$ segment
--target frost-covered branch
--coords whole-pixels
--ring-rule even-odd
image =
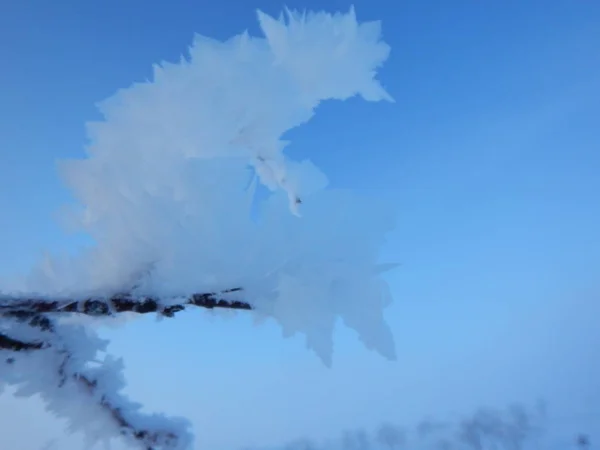
[[[80,300],[55,300],[31,297],[23,298],[3,297],[0,302],[0,355],[7,352],[7,356],[0,361],[14,371],[13,367],[21,361],[21,355],[25,358],[36,358],[38,352],[54,354],[53,365],[43,364],[42,373],[47,376],[49,371],[54,371],[54,384],[42,385],[43,390],[56,391],[48,395],[50,404],[59,399],[69,390],[90,405],[95,404],[121,436],[128,438],[145,450],[172,449],[182,448],[186,431],[176,426],[172,429],[164,428],[165,420],[145,427],[145,419],[135,412],[135,405],[128,405],[126,399],[102,385],[86,365],[73,366],[73,362],[78,359],[71,339],[65,339],[65,328],[53,320],[72,314],[82,314],[90,316],[113,316],[120,313],[131,312],[140,314],[155,313],[168,317],[191,306],[213,309],[220,308],[239,310],[252,310],[251,304],[225,298],[229,294],[242,291],[238,288],[216,293],[194,294],[188,297],[167,300],[157,297],[138,297],[122,294],[105,299],[91,298]],[[19,335],[31,336],[27,339],[11,336],[10,330]],[[62,414],[73,420],[69,413],[70,409],[66,409]],[[86,341],[81,335],[78,346]]]
[[[144,415],[139,412],[139,405],[132,403],[118,391],[124,386],[121,374],[122,363],[107,356],[102,361],[97,359],[97,352],[104,350],[105,344],[84,328],[61,324],[45,317],[46,321],[40,321],[40,314],[30,313],[33,315],[18,314],[0,317],[0,380],[17,387],[17,394],[26,395],[37,393],[45,400],[47,407],[58,416],[70,420],[72,430],[81,429],[90,443],[119,437],[127,439],[138,448],[145,450],[158,450],[163,449],[176,450],[188,448],[191,436],[187,430],[187,423],[180,419],[171,419]],[[19,336],[29,336],[18,338],[9,336],[7,329]]]
[[[25,342],[20,340],[14,339],[4,334],[0,333],[0,350],[20,351],[37,350],[44,348],[42,342]]]
[[[98,393],[98,382],[81,374],[76,373],[71,375],[71,381],[79,387],[82,392],[93,399],[95,398],[99,407],[104,411],[113,422],[123,436],[133,439],[146,450],[174,447],[179,437],[173,430],[148,429],[140,428],[127,418],[121,408],[115,405],[107,395]]]
[[[236,300],[224,299],[224,295],[241,291],[241,287],[217,293],[194,294],[179,301],[166,301],[157,297],[150,297],[146,296],[137,298],[130,295],[116,295],[107,299],[91,298],[80,300],[53,300],[38,298],[19,298],[4,297],[0,299],[0,318],[13,319],[20,323],[45,331],[54,331],[54,326],[48,315],[58,314],[63,316],[69,313],[75,313],[93,316],[113,316],[119,313],[130,312],[141,314],[156,313],[166,317],[173,317],[175,313],[185,310],[188,305],[210,309],[219,308],[237,310],[251,310],[252,306],[248,303]],[[38,350],[44,348],[44,342],[25,342],[0,333],[0,349],[17,351],[28,350]]]
[[[49,258],[33,270],[20,291],[39,292],[46,295],[26,297],[0,296],[0,382],[16,386],[22,396],[40,395],[54,414],[69,419],[71,431],[82,431],[93,441],[125,436],[144,449],[187,449],[191,441],[186,420],[145,416],[119,392],[124,386],[121,362],[107,357],[97,360],[106,347],[90,329],[67,324],[61,318],[79,315],[106,319],[122,313],[153,314],[169,317],[191,306],[253,311],[276,319],[286,335],[300,334],[327,365],[332,361],[334,323],[340,319],[358,332],[366,347],[394,359],[394,340],[382,311],[392,301],[378,253],[394,223],[387,205],[341,190],[329,189],[326,175],[309,160],[295,161],[285,154],[284,134],[310,120],[321,102],[360,96],[367,101],[393,100],[377,80],[377,70],[389,55],[389,46],[382,41],[379,22],[359,23],[353,9],[345,14],[287,12],[287,17],[277,19],[259,12],[258,17],[264,37],[251,37],[247,32],[221,43],[198,35],[182,63],[156,65],[151,81],[135,84],[99,104],[103,120],[88,124],[88,144],[85,158],[61,163],[61,174],[78,201],[69,219],[93,240],[95,246],[74,257]],[[153,261],[151,276],[126,295],[111,295],[115,286],[128,286],[123,278],[146,261]],[[55,292],[95,292],[106,296],[76,299],[53,298]],[[262,201],[256,195],[259,184],[271,191]],[[221,286],[243,286],[223,293],[214,291]],[[194,292],[209,292],[180,298],[176,295]],[[235,298],[243,292],[246,303]]]
[[[27,317],[32,316],[37,318],[40,314],[59,313],[78,313],[93,316],[111,316],[118,313],[131,312],[140,314],[155,313],[171,318],[175,313],[184,310],[188,305],[210,309],[218,308],[238,310],[251,310],[252,306],[248,303],[236,300],[229,300],[224,297],[228,294],[243,291],[240,287],[217,293],[208,293],[194,294],[188,297],[184,297],[179,301],[166,301],[160,298],[148,296],[138,297],[125,294],[115,295],[107,299],[97,298],[90,298],[79,300],[55,300],[42,298],[0,297],[0,316]]]

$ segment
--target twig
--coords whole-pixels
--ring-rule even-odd
[[[28,352],[36,350],[51,350],[54,341],[51,337],[58,331],[50,316],[68,313],[77,313],[93,316],[113,316],[118,313],[131,312],[140,314],[155,313],[170,317],[189,306],[195,306],[209,309],[218,308],[241,310],[253,310],[249,303],[224,298],[226,294],[242,291],[241,287],[217,293],[194,294],[175,304],[165,304],[163,300],[156,297],[136,297],[126,294],[121,294],[106,298],[89,298],[81,300],[55,300],[40,298],[22,298],[0,297],[0,319],[14,320],[48,333],[48,340],[27,342],[0,333],[0,350],[7,350],[13,352]],[[121,434],[136,440],[143,446],[144,450],[156,450],[168,447],[179,438],[173,432],[162,430],[154,431],[137,428],[127,420],[120,408],[116,407],[105,394],[98,399],[99,406],[107,412],[120,430]],[[67,380],[71,380],[90,396],[94,397],[98,388],[98,382],[78,372],[69,374],[67,369],[70,353],[66,348],[65,359],[58,369],[60,377],[59,387],[62,387]],[[6,358],[6,363],[11,364],[15,362],[15,357]]]
[[[171,432],[151,431],[142,429],[138,429],[126,419],[119,408],[112,405],[104,394],[99,401],[99,406],[107,412],[120,429],[122,435],[131,437],[139,441],[145,448],[145,450],[155,450],[156,446],[160,445],[161,435],[168,440],[176,440],[177,436]],[[96,380],[92,380],[82,374],[76,373],[71,377],[88,395],[93,396],[97,388],[97,384]]]
[[[44,347],[44,342],[26,342],[15,339],[8,336],[4,334],[0,333],[0,349],[15,351],[39,350]]]
[[[181,303],[165,306],[159,298],[150,296],[137,298],[126,294],[116,295],[107,299],[97,298],[90,298],[82,300],[51,300],[39,298],[5,298],[0,301],[0,316],[15,317],[21,316],[29,318],[39,314],[58,313],[79,313],[92,316],[110,316],[116,313],[131,312],[142,314],[156,312],[171,318],[175,313],[184,310],[188,305],[210,309],[218,308],[238,310],[253,310],[252,306],[248,303],[240,301],[223,299],[225,294],[242,291],[241,287],[216,293],[193,294]]]
[[[98,402],[99,406],[106,411],[121,431],[122,435],[130,437],[138,441],[143,445],[145,450],[155,450],[161,446],[161,440],[173,441],[177,439],[177,436],[171,432],[161,431],[153,431],[138,429],[131,423],[127,420],[119,408],[112,405],[107,397],[103,394]],[[68,353],[65,359],[59,367],[58,371],[61,378],[60,387],[64,386],[65,382],[70,379],[78,385],[88,395],[93,396],[97,388],[97,381],[93,380],[86,376],[79,373],[75,373],[70,375],[66,375],[66,367],[70,356]],[[25,342],[0,334],[0,349],[8,350],[18,352],[25,351],[38,350],[49,347],[40,342]],[[6,363],[11,364],[15,362],[14,358],[7,358]]]

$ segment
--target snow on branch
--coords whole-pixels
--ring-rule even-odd
[[[155,313],[171,318],[175,313],[184,310],[188,305],[210,309],[219,308],[237,310],[251,310],[252,306],[245,302],[226,299],[222,297],[228,294],[243,291],[240,287],[216,293],[210,293],[194,294],[174,303],[165,301],[159,298],[146,296],[141,297],[119,294],[106,299],[96,298],[89,298],[81,300],[50,300],[42,298],[0,298],[0,316],[26,316],[30,314],[63,313],[78,313],[93,316],[111,316],[118,313],[131,312],[140,314]]]
[[[389,205],[346,191],[328,188],[327,176],[309,160],[295,161],[285,154],[284,134],[309,121],[321,102],[359,96],[368,101],[393,101],[377,79],[377,71],[389,55],[389,46],[381,40],[380,22],[359,23],[353,9],[345,14],[287,12],[286,17],[274,18],[258,12],[263,38],[244,33],[222,42],[197,35],[187,55],[180,62],[155,65],[152,79],[121,90],[98,106],[103,119],[87,125],[88,143],[85,158],[61,162],[61,174],[77,200],[70,223],[91,238],[95,245],[73,257],[51,257],[34,267],[25,284],[10,292],[40,292],[41,296],[0,296],[0,384],[16,386],[20,395],[40,394],[51,412],[68,419],[71,431],[82,431],[92,442],[124,436],[143,450],[187,450],[192,443],[187,420],[140,414],[140,407],[119,394],[124,385],[121,362],[102,355],[107,345],[88,328],[70,324],[62,318],[78,315],[110,319],[122,313],[173,315],[189,307],[251,310],[276,320],[285,336],[303,334],[307,345],[328,365],[332,360],[334,327],[338,319],[356,331],[364,345],[391,359],[395,357],[394,339],[382,313],[392,300],[378,253],[394,223]],[[112,295],[138,267],[145,267],[152,260],[152,274],[128,294]],[[104,295],[63,298],[55,293],[95,292]],[[267,196],[254,195],[259,184],[267,188]],[[342,161],[355,149],[338,149]]]
[[[24,309],[8,311],[0,316],[0,389],[3,382],[17,387],[17,395],[30,395],[37,392],[46,402],[47,408],[60,417],[69,419],[71,431],[81,430],[91,446],[98,441],[107,441],[118,437],[128,440],[138,448],[146,450],[168,449],[172,450],[187,449],[191,441],[191,435],[187,429],[189,425],[183,419],[148,416],[139,413],[139,405],[132,403],[118,392],[123,386],[121,362],[107,356],[102,360],[95,359],[98,351],[104,350],[105,345],[82,327],[76,327],[58,323],[45,314],[34,312],[30,308],[25,314]],[[16,338],[6,332],[11,329],[17,335],[29,337]]]
[[[64,352],[64,361],[55,369],[59,377],[58,389],[62,388],[68,383],[75,387],[79,394],[85,395],[90,403],[96,403],[97,407],[112,421],[112,425],[117,429],[122,436],[134,440],[146,450],[153,450],[161,448],[174,448],[178,440],[178,435],[172,430],[145,429],[135,425],[126,415],[118,405],[119,401],[114,401],[108,393],[98,393],[98,380],[77,372],[68,372],[67,363],[72,354]],[[4,334],[0,334],[0,350],[9,350],[14,352],[39,350],[52,347],[49,343],[35,342],[25,342],[10,338]],[[3,363],[10,365],[15,364],[15,357],[9,357]]]
[[[92,298],[80,300],[51,300],[43,298],[0,298],[0,321],[4,319],[4,325],[12,321],[14,325],[18,324],[39,332],[34,340],[17,339],[4,332],[0,332],[0,357],[3,351],[11,353],[2,363],[13,366],[17,360],[16,354],[29,354],[35,351],[55,352],[59,356],[53,370],[57,376],[57,390],[70,386],[75,393],[88,399],[87,401],[95,404],[121,436],[131,440],[145,450],[151,450],[183,448],[181,437],[186,435],[186,431],[172,429],[149,428],[137,423],[120,405],[126,403],[118,394],[100,391],[98,379],[73,369],[69,363],[74,356],[74,351],[65,344],[69,341],[60,338],[60,326],[52,319],[73,313],[91,316],[113,316],[120,313],[131,312],[141,314],[156,313],[166,317],[171,317],[190,306],[200,307],[209,309],[222,308],[237,310],[252,310],[251,305],[241,301],[224,298],[227,294],[241,292],[240,287],[217,293],[194,294],[188,297],[168,301],[155,297],[135,297],[131,295],[118,294],[106,299]],[[50,367],[43,367],[46,374]]]
[[[0,350],[21,351],[38,350],[43,348],[43,342],[24,342],[10,337],[4,334],[0,333]]]

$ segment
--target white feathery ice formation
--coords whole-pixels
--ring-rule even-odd
[[[240,287],[239,299],[250,303],[258,314],[276,319],[285,335],[304,334],[308,346],[327,364],[331,364],[333,327],[338,318],[356,331],[365,345],[392,359],[395,355],[393,338],[382,312],[391,300],[378,258],[387,233],[394,225],[386,206],[351,192],[328,188],[326,176],[310,160],[294,161],[286,157],[283,133],[308,121],[321,101],[330,99],[343,100],[358,95],[368,101],[392,100],[376,79],[376,72],[389,55],[389,47],[381,39],[379,22],[358,23],[353,9],[344,14],[290,12],[277,20],[259,11],[258,16],[264,39],[244,33],[223,42],[196,35],[188,56],[177,63],[155,65],[153,79],[121,90],[98,106],[105,120],[88,124],[87,158],[62,162],[61,172],[78,200],[78,207],[72,211],[71,222],[93,239],[95,245],[73,258],[50,258],[35,268],[20,291],[41,292],[48,296],[104,294],[126,289],[139,272],[149,268],[149,273],[137,282],[135,293],[168,299],[197,292],[211,292]],[[42,368],[34,370],[30,364],[48,364],[53,355],[39,356],[33,351],[6,368],[0,363],[0,382],[21,383],[28,390],[52,394]],[[119,364],[107,360],[99,369],[88,365],[102,345],[90,348],[69,359],[75,373],[95,371],[115,395],[114,402],[128,402],[117,394],[122,385],[117,375],[108,376],[108,368]],[[260,204],[259,219],[253,218],[254,188],[260,183],[270,189],[271,195]],[[73,324],[61,324],[58,335],[70,342],[75,333],[85,333]],[[0,323],[0,331],[26,334],[21,325]],[[62,402],[48,401],[57,414],[62,414]],[[135,414],[136,405],[123,404],[122,410]],[[183,437],[183,421],[174,422]],[[181,449],[191,440],[179,439]],[[88,342],[97,342],[87,329]]]

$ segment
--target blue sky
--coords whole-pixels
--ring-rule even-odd
[[[161,324],[147,319],[107,333],[113,340],[111,351],[126,358],[129,392],[151,409],[185,415],[194,421],[200,443],[215,449],[274,444],[302,435],[320,438],[335,435],[344,428],[373,427],[383,421],[412,423],[424,417],[467,412],[478,406],[544,399],[565,429],[598,427],[600,404],[598,352],[600,345],[600,238],[598,123],[600,116],[600,4],[593,2],[532,1],[528,2],[354,1],[359,20],[382,19],[384,36],[393,51],[380,76],[396,104],[373,104],[357,101],[322,105],[312,122],[290,134],[292,154],[311,157],[328,174],[334,186],[354,187],[391,200],[397,209],[398,226],[385,249],[385,258],[403,263],[389,278],[396,301],[387,313],[397,341],[398,361],[391,363],[367,352],[347,330],[337,332],[333,369],[326,369],[299,339],[283,339],[273,323],[254,327],[249,317],[212,318],[198,311]],[[63,205],[71,200],[55,169],[56,159],[82,156],[85,142],[84,122],[98,118],[94,104],[135,81],[149,78],[153,62],[178,59],[196,32],[222,39],[247,29],[257,34],[256,8],[275,15],[284,5],[276,1],[171,2],[111,1],[98,2],[6,2],[0,8],[1,101],[0,108],[0,276],[27,269],[44,252],[74,251],[83,239],[66,234],[54,220]],[[0,396],[0,418],[9,403],[14,419],[23,414],[39,416],[40,430],[27,429],[45,439],[57,436],[39,407],[31,402],[16,403]],[[292,8],[347,10],[350,3],[339,1],[286,2]],[[15,435],[24,421],[15,419]]]

